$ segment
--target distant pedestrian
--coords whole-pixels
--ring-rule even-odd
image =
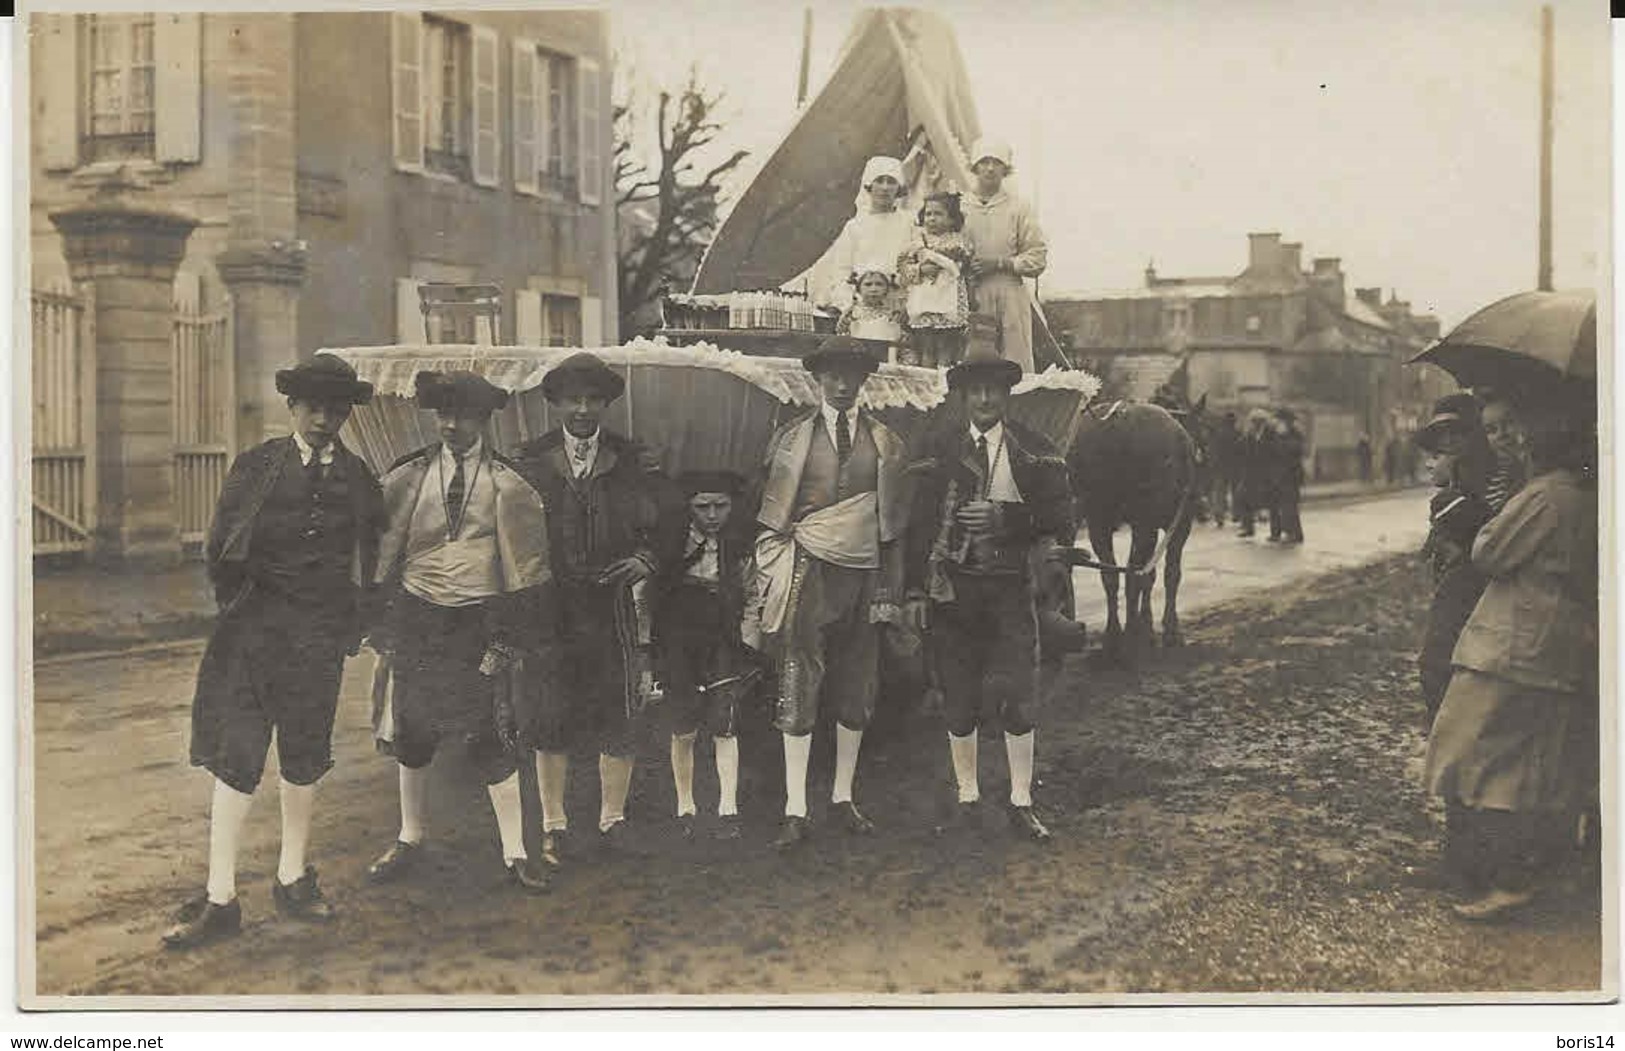
[[[1384,479],[1387,485],[1391,487],[1396,484],[1400,471],[1404,440],[1400,434],[1394,434],[1385,444],[1383,458]]]
[[[1269,413],[1263,409],[1255,409],[1248,417],[1247,429],[1240,439],[1237,453],[1238,505],[1236,516],[1239,525],[1238,536],[1249,537],[1254,535],[1257,515],[1261,512],[1267,513],[1270,500],[1270,452],[1273,446],[1273,436]]]
[[[1362,483],[1369,484],[1373,481],[1373,445],[1369,434],[1361,433],[1356,446],[1356,453],[1358,464],[1359,478]]]
[[[1300,493],[1304,478],[1302,463],[1305,443],[1303,434],[1297,427],[1295,412],[1287,407],[1276,411],[1269,457],[1271,478],[1270,497],[1270,540],[1299,545],[1304,540],[1299,509]]]
[[[1597,764],[1598,527],[1594,472],[1594,441],[1579,413],[1548,413],[1535,418],[1529,436],[1534,479],[1481,530],[1472,548],[1472,562],[1490,579],[1452,654],[1455,670],[1430,736],[1426,770],[1427,788],[1447,803],[1446,859],[1472,897],[1454,908],[1463,919],[1490,920],[1531,902],[1550,877],[1580,815],[1593,807]]]

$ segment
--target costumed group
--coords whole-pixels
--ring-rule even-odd
[[[336,436],[353,408],[373,392],[342,359],[326,355],[276,374],[292,415],[292,434],[254,447],[235,461],[218,503],[206,560],[222,611],[200,666],[192,716],[191,761],[214,775],[206,893],[185,905],[164,943],[183,949],[237,933],[241,924],[235,869],[240,831],[276,737],[283,839],[271,896],[283,916],[320,923],[333,915],[306,856],[316,784],[332,765],[331,741],[343,662],[365,642],[389,668],[387,688],[374,688],[374,734],[398,767],[400,832],[368,870],[374,883],[409,877],[423,850],[430,764],[440,746],[467,747],[487,788],[509,880],[539,893],[581,841],[564,805],[571,754],[597,748],[600,804],[592,834],[613,849],[623,838],[638,719],[660,709],[670,721],[676,819],[685,836],[695,835],[695,740],[702,728],[713,737],[720,794],[714,835],[739,839],[737,701],[766,665],[777,670],[774,724],[783,737],[785,812],[774,846],[791,851],[811,835],[807,790],[811,735],[822,711],[834,717],[836,743],[829,823],[851,834],[873,831],[852,791],[864,732],[875,709],[883,623],[921,637],[937,663],[961,821],[976,821],[979,719],[996,710],[1010,769],[1009,813],[1015,830],[1040,842],[1051,836],[1033,807],[1034,713],[1040,651],[1034,582],[1056,547],[1075,536],[1065,462],[1045,438],[1004,417],[1019,364],[975,351],[946,373],[964,415],[912,447],[857,403],[860,389],[879,363],[870,343],[836,334],[803,359],[820,387],[821,404],[779,428],[757,480],[714,471],[681,476],[683,502],[661,497],[670,483],[632,442],[599,424],[625,381],[590,352],[569,356],[544,375],[541,388],[560,427],[502,456],[490,447],[487,424],[509,395],[474,372],[419,372],[415,401],[436,414],[440,441],[401,459],[379,479]],[[541,857],[527,857],[518,768],[535,762],[541,811]],[[734,518],[749,492],[755,523]]]

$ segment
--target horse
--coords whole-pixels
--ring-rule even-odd
[[[1201,404],[1182,414],[1191,424],[1189,428],[1165,408],[1146,403],[1120,402],[1085,410],[1067,458],[1079,515],[1087,524],[1090,545],[1101,566],[1118,567],[1112,539],[1119,526],[1129,526],[1132,536],[1127,566],[1100,571],[1109,610],[1103,642],[1108,659],[1123,660],[1125,627],[1118,614],[1119,575],[1126,577],[1126,631],[1131,644],[1149,644],[1154,634],[1150,601],[1160,554],[1164,557],[1163,646],[1176,647],[1182,643],[1177,612],[1177,595],[1182,573],[1182,556],[1199,500],[1201,448],[1192,430],[1200,432]]]

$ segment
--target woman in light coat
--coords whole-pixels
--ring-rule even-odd
[[[1590,808],[1597,762],[1598,542],[1594,463],[1595,439],[1575,413],[1548,412],[1532,420],[1528,441],[1535,477],[1482,528],[1472,546],[1472,563],[1489,581],[1451,656],[1454,671],[1430,735],[1426,774],[1428,789],[1447,803],[1446,860],[1476,896],[1454,907],[1464,919],[1492,919],[1531,902],[1549,874],[1575,825],[1574,817]]]
[[[884,261],[894,268],[898,256],[908,247],[915,230],[913,214],[901,205],[905,188],[902,164],[893,157],[877,156],[867,160],[862,174],[860,190],[855,202],[856,213],[844,226],[826,257],[819,265],[820,274],[815,280],[817,304],[845,312],[856,296],[849,279],[855,267],[875,261]],[[901,309],[901,298],[894,293],[895,307]]]

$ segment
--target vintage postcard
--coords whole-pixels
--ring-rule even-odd
[[[26,6],[17,26],[17,469],[27,483],[20,569],[19,1001],[25,1009],[1603,1003],[1617,996],[1615,559],[1599,506],[1613,498],[1610,59],[1604,14],[1590,3],[922,3],[913,7],[629,1],[595,5]]]

